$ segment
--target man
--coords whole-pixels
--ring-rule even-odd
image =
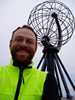
[[[33,29],[29,26],[26,25],[22,27],[18,27],[15,31],[13,31],[12,37],[10,41],[10,50],[12,58],[13,63],[9,65],[6,67],[1,67],[0,70],[0,100],[57,100],[58,95],[58,91],[56,82],[54,77],[49,74],[45,72],[40,71],[35,68],[32,63],[32,59],[36,51],[37,47],[37,37]]]

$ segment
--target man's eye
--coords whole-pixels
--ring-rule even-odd
[[[16,41],[20,42],[24,40],[21,38],[16,38],[15,41]]]
[[[27,40],[27,43],[32,44],[33,44],[33,40]]]

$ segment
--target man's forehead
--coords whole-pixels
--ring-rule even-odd
[[[27,36],[34,37],[35,39],[35,35],[33,31],[27,28],[20,28],[22,29],[18,29],[15,33],[14,36]]]

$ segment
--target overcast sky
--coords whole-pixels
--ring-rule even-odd
[[[9,45],[9,41],[11,37],[12,32],[17,26],[21,26],[25,24],[27,24],[28,17],[29,15],[31,10],[38,4],[46,0],[0,0],[0,65],[7,65],[9,63],[10,59]],[[75,84],[75,31],[70,41],[65,45],[64,45],[59,53],[61,59],[67,70],[72,78],[72,79]],[[67,5],[72,12],[75,17],[75,0],[59,0],[61,1],[66,5]],[[34,59],[35,65],[38,64],[39,58],[41,54],[42,50],[41,52],[41,48],[38,49],[40,50],[37,50],[36,54]]]

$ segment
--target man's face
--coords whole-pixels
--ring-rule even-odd
[[[37,47],[36,42],[36,38],[34,33],[29,29],[25,28],[20,28],[22,29],[19,29],[15,32],[13,37],[11,41],[10,42],[10,49],[13,60],[15,60],[19,62],[19,63],[28,64],[26,65],[30,64],[33,57],[35,53]]]

